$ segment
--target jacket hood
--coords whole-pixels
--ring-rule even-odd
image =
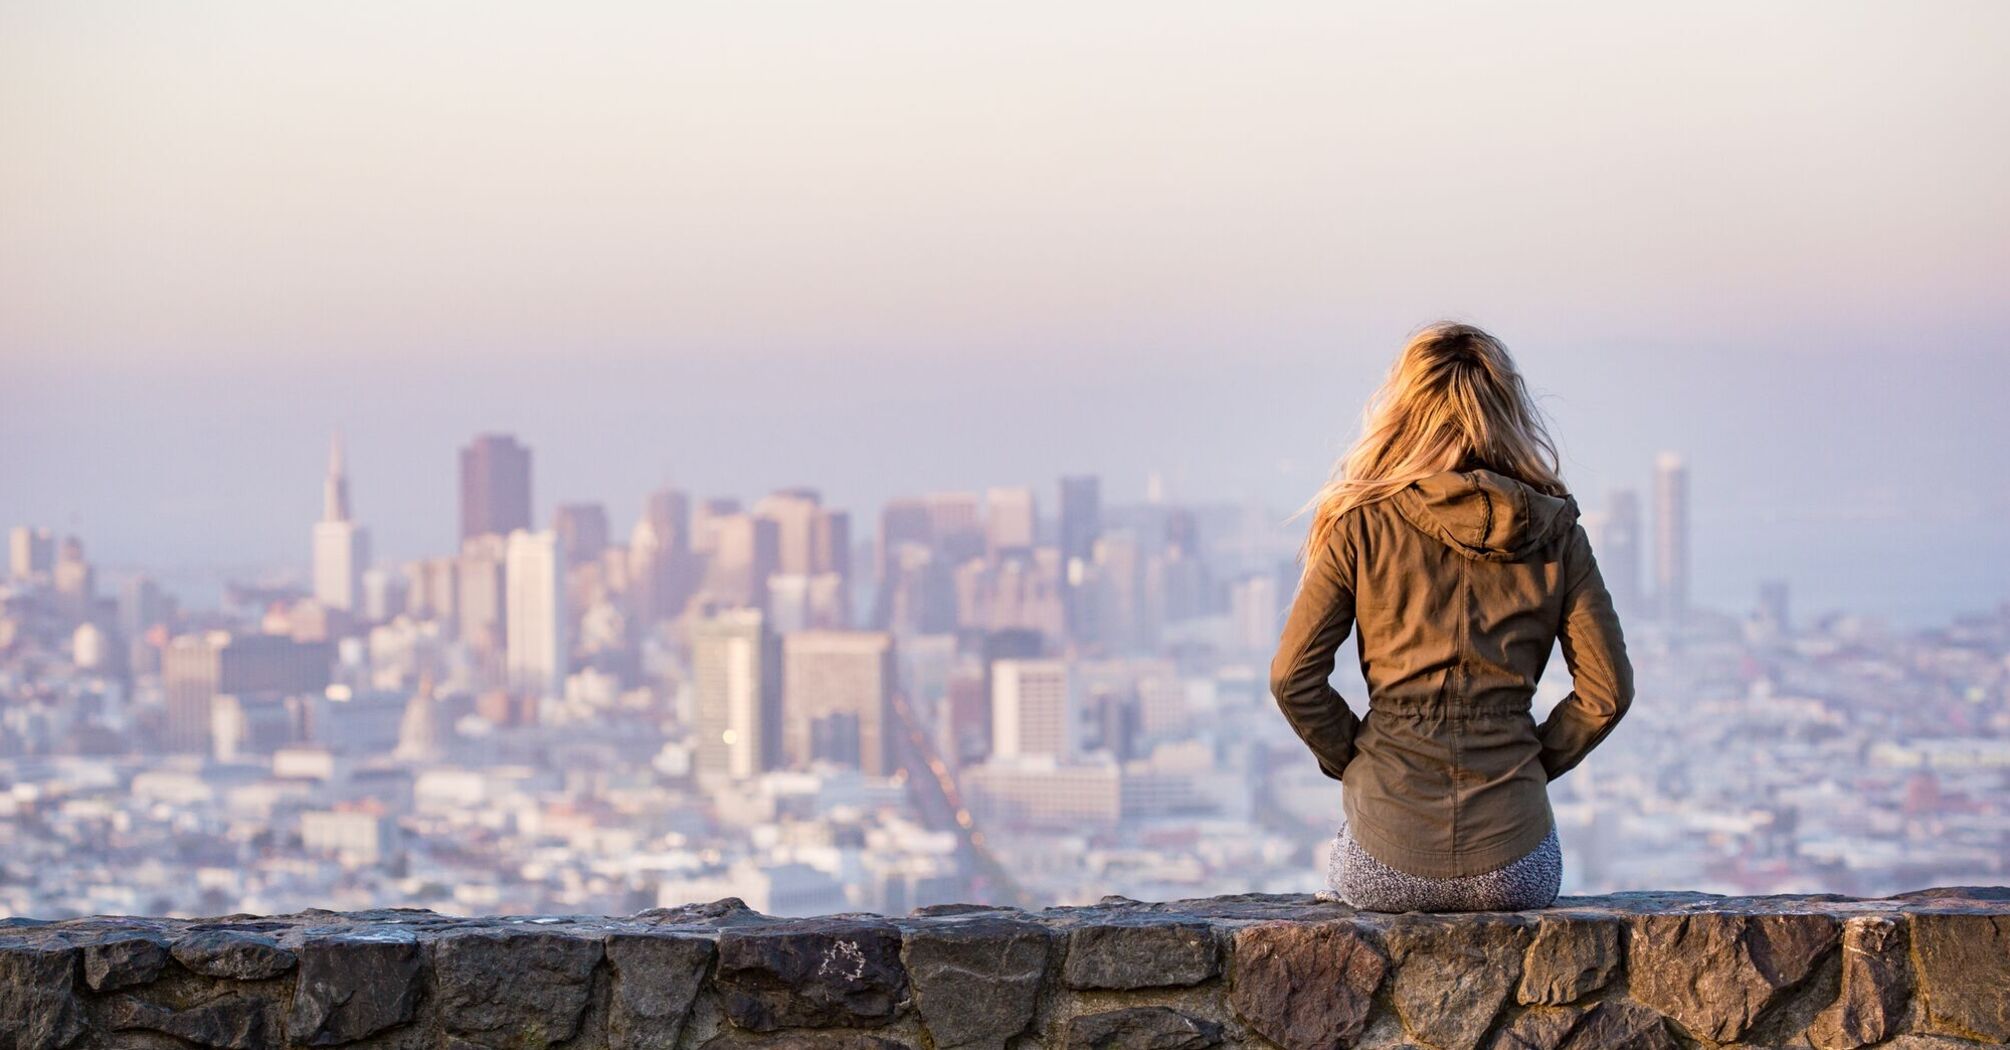
[[[1522,560],[1569,530],[1579,519],[1579,510],[1573,496],[1552,496],[1534,489],[1514,477],[1484,468],[1461,471],[1443,471],[1418,480],[1392,497],[1399,511],[1412,525],[1469,558],[1492,561]]]

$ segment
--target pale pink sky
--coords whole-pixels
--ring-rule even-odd
[[[2004,386],[2010,264],[2009,5],[1998,3],[1403,4],[1019,3],[397,4],[0,2],[0,519],[72,527],[137,561],[155,544],[191,559],[291,552],[330,427],[351,431],[358,504],[400,554],[446,544],[452,447],[475,429],[516,429],[542,453],[538,501],[606,497],[620,513],[665,473],[720,491],[810,481],[860,505],[916,488],[1049,480],[1062,469],[1105,469],[1122,497],[1149,466],[1185,474],[1193,486],[1289,504],[1316,482],[1404,331],[1442,314],[1477,320],[1506,336],[1553,405],[1582,489],[1642,484],[1653,451],[1677,446],[1697,463],[1698,518],[1742,546],[1730,590],[1795,539],[1737,528],[1742,515],[1847,514],[1965,491],[1941,517],[1977,528],[2010,501],[1992,471],[2006,433],[1986,392]]]

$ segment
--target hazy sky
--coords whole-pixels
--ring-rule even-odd
[[[304,563],[329,430],[349,434],[355,506],[392,557],[447,550],[454,534],[454,449],[477,429],[511,429],[535,448],[540,517],[559,499],[605,498],[625,530],[646,487],[670,478],[709,494],[808,482],[869,514],[887,495],[1103,471],[1112,499],[1133,498],[1156,467],[1184,494],[1238,496],[1289,507],[1316,485],[1406,331],[1440,315],[1483,323],[1509,342],[1556,420],[1568,477],[1593,507],[1613,485],[1645,486],[1654,451],[1678,448],[1692,461],[1700,596],[1742,602],[1758,576],[1786,575],[1808,599],[1932,614],[2010,598],[2010,489],[1999,456],[2010,444],[2010,135],[2010,5],[1999,3],[1536,4],[762,3],[611,5],[0,2],[0,519],[75,531],[113,563]]]

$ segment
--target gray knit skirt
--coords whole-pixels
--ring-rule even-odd
[[[1353,839],[1343,818],[1331,850],[1328,868],[1328,890],[1317,895],[1320,900],[1336,900],[1362,910],[1389,912],[1416,911],[1441,912],[1502,911],[1542,908],[1552,904],[1560,891],[1562,868],[1560,843],[1554,827],[1533,850],[1499,869],[1467,876],[1434,879],[1393,869],[1372,856]]]

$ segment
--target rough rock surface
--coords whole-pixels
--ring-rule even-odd
[[[1395,975],[1390,996],[1407,1032],[1442,1050],[1475,1050],[1520,979],[1523,954],[1532,939],[1528,923],[1522,922],[1486,917],[1412,919],[1396,924],[1386,933]]]
[[[905,964],[914,987],[921,1019],[941,1050],[976,1048],[1002,1050],[1008,1040],[1026,1029],[1034,1018],[1055,940],[1052,930],[1040,923],[982,916],[966,922],[947,921],[918,927],[907,934]]]
[[[1028,1050],[1036,1046],[1163,1049],[1413,1047],[1435,1050],[1675,1050],[1679,1047],[1794,1046],[1819,1050],[1954,1050],[2010,1044],[2010,889],[1959,886],[1878,899],[1654,893],[1563,899],[1542,912],[1445,915],[1368,913],[1298,895],[1253,894],[1161,903],[1110,897],[1095,905],[1027,911],[978,905],[934,906],[900,918],[855,914],[796,920],[762,915],[734,898],[626,916],[460,917],[407,908],[194,920],[126,917],[0,920],[0,1050],[334,1047],[387,1050],[559,1047],[625,1050]]]
[[[1840,923],[1835,916],[1820,914],[1750,914],[1722,911],[1643,915],[1634,922],[1627,962],[1632,998],[1676,1020],[1696,1035],[1719,1043],[1736,1041],[1791,989],[1810,976],[1839,940]]]
[[[1522,1004],[1570,1004],[1606,986],[1621,965],[1621,923],[1609,916],[1558,912],[1541,915],[1525,958],[1517,998]]]
[[[758,1032],[799,1027],[867,1027],[887,1024],[908,1001],[906,972],[901,957],[902,932],[884,919],[810,919],[722,931],[715,985],[727,1016],[738,1026]]]
[[[1153,1050],[1201,1050],[1220,1045],[1223,1037],[1222,1025],[1165,1006],[1141,1006],[1076,1016],[1064,1023],[1061,1045],[1069,1050],[1114,1050],[1118,1048],[1149,1048]]]
[[[687,1017],[700,992],[716,949],[712,940],[696,934],[667,931],[615,931],[608,934],[605,944],[611,983],[608,1040],[611,1050],[671,1050],[676,1047]]]

